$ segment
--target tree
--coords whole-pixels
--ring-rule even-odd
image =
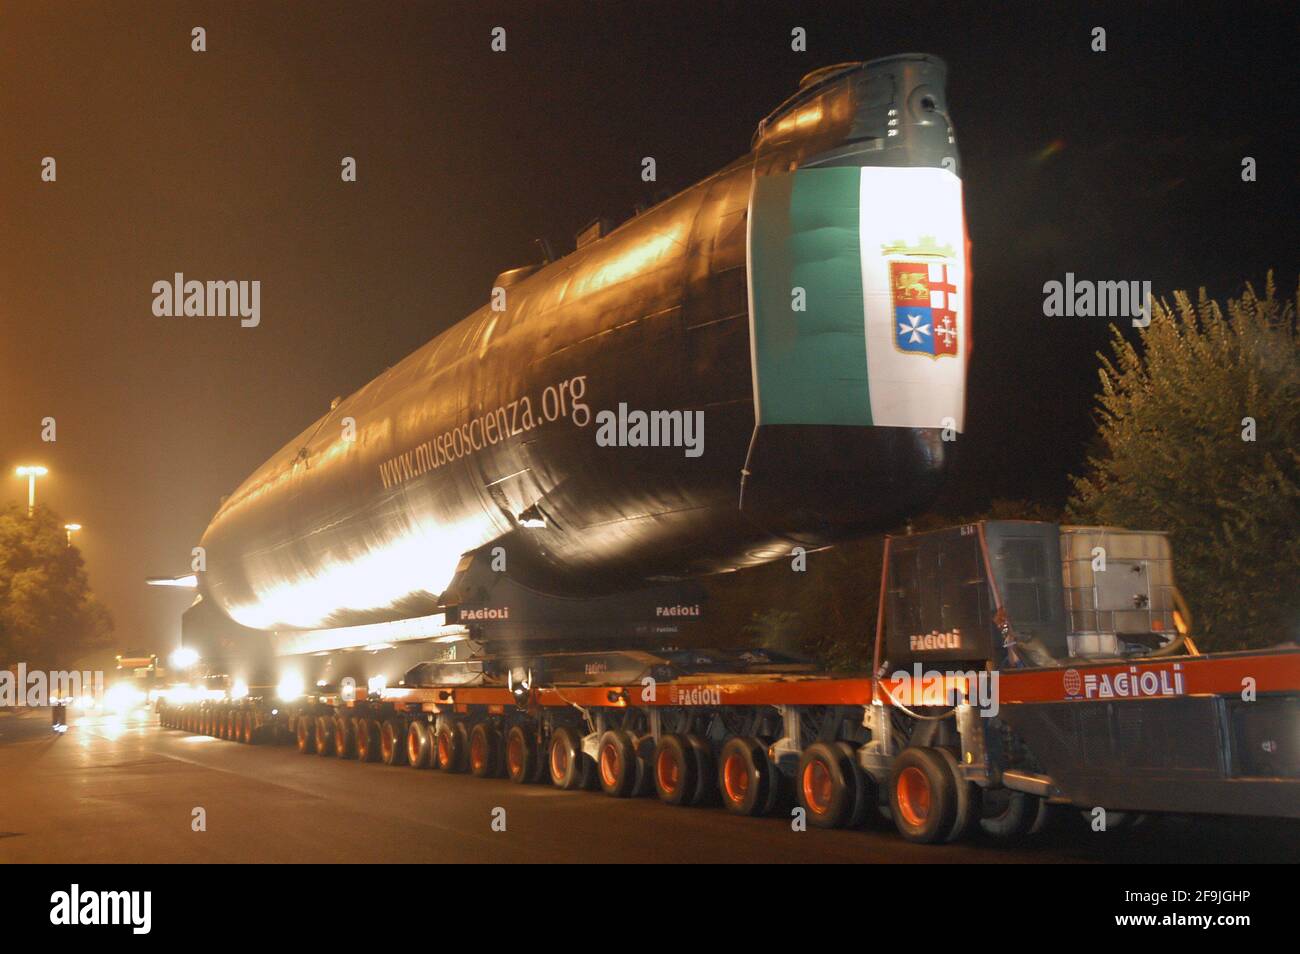
[[[61,521],[53,511],[39,506],[30,518],[24,508],[10,506],[0,511],[0,665],[26,663],[30,669],[60,669],[81,653],[106,644],[113,627],[109,614],[90,591],[80,551],[68,545]]]
[[[1228,300],[1227,313],[1201,290],[1195,305],[1184,291],[1175,293],[1173,307],[1161,300],[1135,346],[1114,329],[1111,359],[1102,354],[1096,414],[1102,454],[1089,457],[1084,476],[1072,478],[1071,517],[1079,521],[1170,532],[1179,586],[1192,610],[1199,645],[1217,650],[1264,646],[1295,640],[1300,619],[1300,536],[1300,364],[1297,360],[1297,301],[1278,301],[1271,273],[1261,298],[1249,284],[1241,298]]]

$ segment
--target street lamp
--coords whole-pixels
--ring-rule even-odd
[[[28,517],[32,516],[34,511],[35,493],[35,482],[37,477],[47,475],[48,469],[42,466],[18,466],[15,474],[20,477],[24,476],[28,478]]]
[[[75,523],[64,524],[64,528],[67,533],[67,544],[70,548],[73,542],[72,537],[73,533],[82,529],[82,525]]]

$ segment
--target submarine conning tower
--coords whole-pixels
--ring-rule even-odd
[[[760,153],[797,140],[808,144],[809,150],[800,164],[804,167],[848,165],[947,167],[960,176],[955,136],[948,114],[946,95],[947,64],[931,54],[912,53],[822,67],[803,76],[798,91],[759,122],[751,146]]]
[[[744,470],[741,508],[750,518],[780,538],[812,545],[850,536],[921,509],[936,495],[957,434],[963,428],[966,367],[970,344],[969,267],[957,147],[946,98],[946,64],[927,54],[902,54],[864,62],[828,66],[806,74],[795,94],[761,121],[754,136],[754,185],[749,204],[749,299],[756,423]]]

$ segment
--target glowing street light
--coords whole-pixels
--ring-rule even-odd
[[[67,545],[71,548],[73,541],[73,533],[82,529],[82,525],[75,523],[64,524],[64,528],[67,534]]]
[[[198,662],[200,658],[199,653],[191,647],[185,647],[183,646],[176,649],[171,655],[170,660],[173,667],[178,670],[182,670],[190,668]]]
[[[35,495],[35,482],[37,477],[47,475],[48,469],[42,466],[18,466],[15,474],[20,477],[24,476],[28,478],[28,517],[32,516],[34,511]]]

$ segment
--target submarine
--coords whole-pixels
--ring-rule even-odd
[[[453,611],[447,620],[512,622],[526,639],[527,613],[470,605],[470,564],[516,593],[601,612],[622,594],[649,593],[865,535],[928,506],[940,486],[963,420],[971,336],[969,255],[959,155],[946,99],[946,65],[931,54],[907,54],[825,67],[806,75],[795,93],[760,121],[746,155],[611,230],[597,223],[560,259],[499,274],[483,306],[331,408],[253,472],[221,505],[205,531],[195,613],[233,633],[278,633],[301,651],[320,649],[311,632],[355,633],[358,647],[379,627]],[[668,613],[690,617],[694,601],[675,599]]]

